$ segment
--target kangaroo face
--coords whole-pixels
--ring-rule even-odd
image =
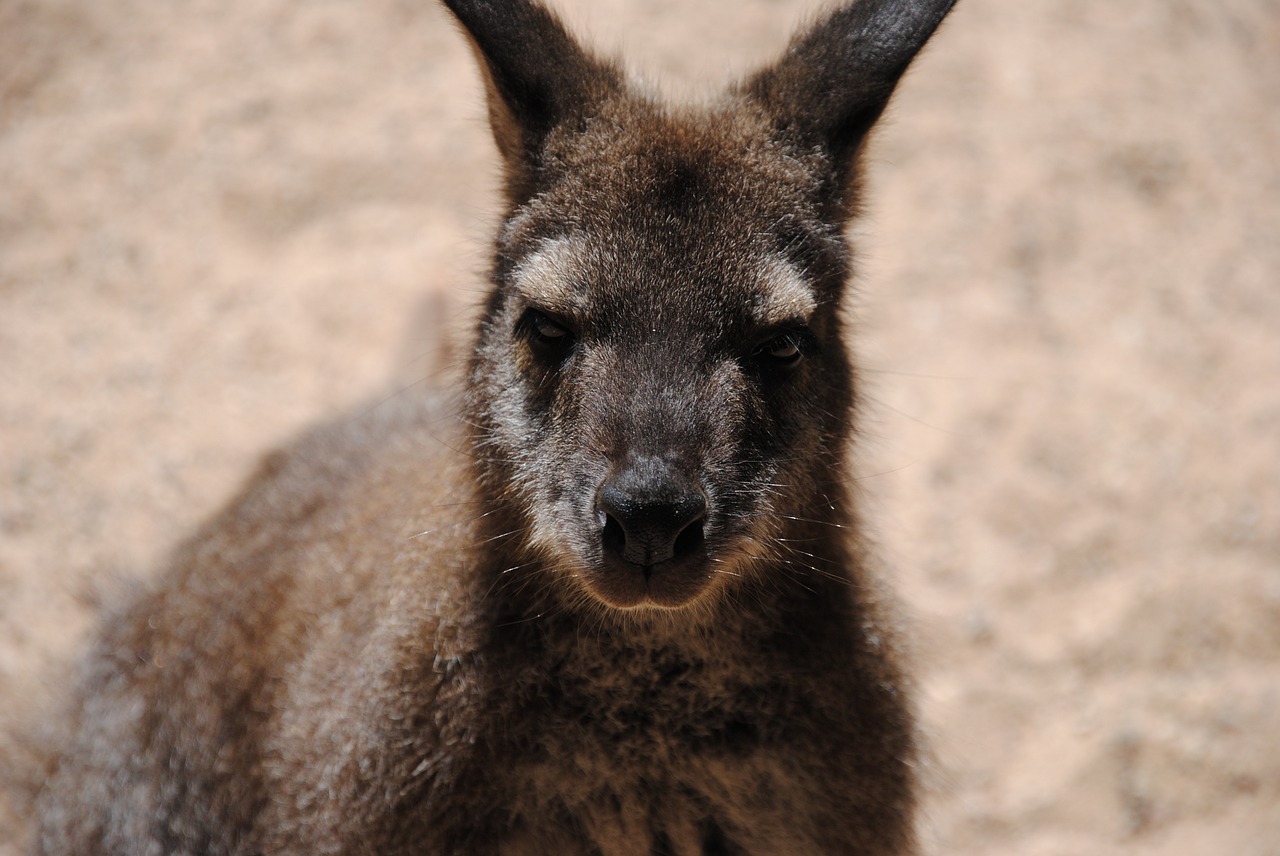
[[[684,605],[735,581],[770,553],[780,520],[808,513],[794,506],[795,485],[821,483],[818,463],[848,404],[848,372],[835,313],[844,260],[844,242],[821,218],[816,164],[785,156],[762,120],[745,109],[698,117],[673,117],[629,106],[617,115],[604,111],[585,132],[564,133],[546,144],[559,168],[536,196],[513,212],[499,240],[499,286],[481,345],[481,372],[497,381],[487,405],[492,447],[485,451],[509,461],[520,504],[530,511],[528,541],[582,591],[613,607]]]
[[[491,122],[505,169],[508,214],[497,241],[493,283],[472,365],[469,406],[481,482],[568,591],[616,608],[689,606],[786,563],[765,561],[806,522],[832,522],[840,503],[843,444],[849,432],[853,381],[836,311],[850,262],[841,231],[854,206],[858,152],[901,75],[948,11],[954,0],[861,0],[844,4],[795,39],[783,58],[732,87],[716,108],[668,110],[632,90],[620,68],[583,50],[547,9],[527,0],[498,3],[445,0],[471,36],[486,81]]]

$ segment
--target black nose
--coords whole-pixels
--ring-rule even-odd
[[[631,563],[647,566],[674,559],[682,559],[696,552],[703,542],[703,525],[707,512],[707,500],[699,486],[665,460],[658,458],[631,459],[606,479],[598,495],[597,509],[603,523],[602,538],[605,550]]]

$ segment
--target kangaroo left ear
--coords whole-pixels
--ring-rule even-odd
[[[491,125],[506,168],[508,198],[514,203],[522,202],[535,192],[534,183],[546,138],[558,125],[588,114],[592,104],[623,88],[623,76],[615,65],[596,59],[581,48],[552,13],[533,0],[443,0],[469,34],[485,75]]]
[[[859,0],[840,8],[794,39],[783,59],[742,82],[737,90],[762,103],[784,136],[798,137],[801,143],[820,147],[832,157],[841,186],[853,175],[855,157],[868,131],[879,117],[903,74],[957,0]]]

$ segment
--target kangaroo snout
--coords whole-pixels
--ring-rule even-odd
[[[642,568],[647,578],[656,564],[692,558],[701,551],[703,540],[703,524],[707,515],[707,499],[701,487],[672,464],[659,458],[645,457],[630,462],[610,474],[601,487],[597,500],[597,517],[602,525],[601,536],[605,554]]]
[[[707,495],[699,481],[674,461],[661,456],[632,455],[609,471],[596,495],[595,512],[601,547],[601,565],[591,577],[590,586],[603,601],[620,608],[644,605],[666,607],[685,606],[707,589],[709,560],[704,547],[704,527],[709,509]]]

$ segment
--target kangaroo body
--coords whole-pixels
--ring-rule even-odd
[[[501,4],[450,2],[482,58],[495,134],[506,165],[508,211],[496,243],[493,278],[462,395],[421,392],[316,432],[291,449],[271,456],[232,506],[179,550],[167,574],[109,617],[87,662],[71,740],[39,800],[38,852],[53,854],[672,854],[904,854],[913,852],[913,726],[903,676],[866,570],[844,459],[855,394],[838,308],[851,261],[840,230],[856,204],[856,153],[896,82],[951,4],[867,0],[841,9],[797,40],[787,58],[747,80],[711,109],[669,109],[631,91],[615,67],[583,53],[548,12],[526,0]]]

